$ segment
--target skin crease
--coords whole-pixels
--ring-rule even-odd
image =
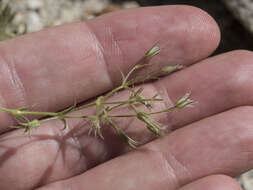
[[[144,96],[149,97],[158,92],[166,101],[167,107],[186,92],[191,92],[193,99],[199,102],[194,108],[189,108],[172,113],[156,116],[169,130],[176,130],[163,138],[149,142],[155,138],[138,121],[118,120],[121,128],[146,145],[129,153],[129,148],[106,127],[104,131],[105,141],[86,135],[89,124],[78,120],[70,120],[70,126],[66,131],[61,130],[62,125],[59,121],[48,122],[35,131],[31,138],[24,135],[22,129],[3,133],[0,137],[0,174],[0,189],[27,190],[41,186],[40,190],[117,189],[163,189],[178,190],[205,189],[210,190],[224,187],[234,190],[240,190],[238,183],[223,175],[233,176],[252,168],[252,110],[250,106],[252,102],[251,68],[252,52],[244,51],[236,51],[205,59],[219,44],[219,30],[210,16],[196,8],[184,6],[166,6],[162,7],[134,9],[106,15],[85,23],[79,23],[55,28],[21,37],[0,43],[0,85],[4,90],[0,97],[3,106],[30,105],[37,102],[36,109],[51,111],[61,109],[72,104],[75,98],[79,101],[84,101],[117,85],[120,80],[119,69],[126,73],[157,40],[162,49],[162,54],[153,59],[154,65],[143,72],[156,69],[163,65],[171,65],[179,63],[190,67],[153,83],[145,84]],[[0,112],[1,122],[0,127],[2,131],[8,130],[7,126],[13,123],[10,117]],[[119,100],[127,96],[126,91],[111,98]],[[158,110],[166,105],[158,103],[154,108]],[[129,113],[128,109],[122,109],[121,113]],[[90,109],[83,113],[94,112]]]

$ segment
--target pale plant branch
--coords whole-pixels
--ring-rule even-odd
[[[158,98],[160,94],[155,94],[150,98],[144,98],[142,94],[144,89],[134,87],[134,85],[152,80],[156,80],[170,74],[183,68],[183,66],[181,65],[166,66],[159,70],[143,75],[133,76],[135,72],[151,65],[151,59],[160,54],[161,50],[157,44],[146,52],[142,59],[125,75],[121,72],[122,78],[122,84],[104,95],[98,97],[94,102],[79,106],[76,105],[76,104],[60,112],[47,112],[31,111],[33,107],[29,107],[14,109],[0,107],[0,111],[6,112],[15,117],[19,125],[14,128],[22,128],[31,135],[33,130],[41,126],[41,124],[54,120],[60,120],[63,124],[63,130],[68,127],[67,119],[83,119],[89,121],[90,125],[89,134],[94,133],[94,135],[104,139],[101,129],[104,125],[100,124],[105,121],[115,131],[116,135],[120,136],[127,144],[133,148],[137,147],[140,144],[127,135],[114,121],[115,118],[136,118],[145,124],[148,130],[158,136],[162,136],[164,133],[160,123],[153,119],[152,115],[164,113],[173,111],[177,109],[181,109],[194,104],[194,101],[190,99],[190,94],[186,94],[182,97],[172,106],[159,111],[152,111],[154,102],[164,102],[163,98]],[[7,32],[7,29],[14,17],[14,15],[8,6],[4,6],[0,0],[0,40],[5,40],[16,35]],[[127,99],[119,101],[109,101],[109,98],[123,90],[127,90],[130,93]],[[132,108],[133,114],[118,115],[110,113],[125,106]],[[87,109],[89,108],[94,108],[95,112],[93,115],[74,115],[71,113]],[[147,112],[138,109],[138,105],[142,105],[150,111]],[[39,116],[43,119],[37,119],[29,120],[30,116]]]

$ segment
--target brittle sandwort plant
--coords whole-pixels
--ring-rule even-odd
[[[18,124],[17,128],[22,128],[29,134],[35,129],[41,126],[41,124],[51,120],[61,120],[65,129],[68,127],[67,120],[71,118],[82,119],[89,121],[91,124],[89,133],[94,133],[94,135],[103,139],[103,135],[100,129],[105,125],[101,125],[102,121],[109,124],[105,126],[111,127],[114,130],[116,135],[120,136],[127,144],[136,149],[139,143],[126,134],[114,121],[115,118],[136,118],[145,124],[147,129],[158,137],[163,135],[163,130],[160,123],[159,123],[151,117],[156,114],[160,114],[166,112],[170,112],[175,110],[184,108],[193,104],[195,102],[189,98],[191,94],[187,93],[176,101],[174,105],[159,111],[153,111],[153,104],[156,102],[163,102],[159,95],[155,94],[149,98],[145,98],[142,96],[143,88],[135,88],[134,85],[140,83],[146,82],[146,81],[159,79],[159,78],[170,74],[178,70],[182,69],[182,65],[167,66],[157,71],[133,78],[132,76],[136,71],[142,69],[151,65],[151,59],[160,53],[160,48],[155,44],[151,49],[147,51],[143,58],[133,67],[127,75],[122,74],[122,84],[104,95],[97,97],[96,100],[91,103],[79,106],[74,105],[67,109],[60,112],[38,112],[30,111],[31,108],[7,109],[9,108],[0,107],[1,111],[7,112],[13,116],[18,120]],[[130,92],[126,100],[117,101],[109,101],[109,98],[122,90],[126,90]],[[133,110],[133,114],[125,115],[116,115],[111,113],[123,106],[127,106]],[[95,110],[93,115],[70,115],[70,113],[86,109],[91,107]],[[29,120],[27,116],[36,115],[42,117],[42,119],[37,119]],[[140,109],[138,105],[142,105],[148,108],[146,112]]]

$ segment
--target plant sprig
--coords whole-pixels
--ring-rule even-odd
[[[115,132],[119,136],[129,145],[134,148],[135,148],[140,144],[127,135],[114,121],[115,118],[136,118],[145,124],[147,129],[158,137],[164,134],[161,124],[152,118],[153,115],[169,112],[173,111],[177,109],[182,109],[195,103],[190,98],[190,94],[186,94],[182,97],[178,99],[174,105],[159,111],[153,112],[153,104],[156,102],[161,102],[165,101],[156,94],[149,98],[143,97],[143,88],[135,88],[133,85],[151,80],[158,79],[175,71],[182,69],[182,65],[167,66],[158,71],[153,72],[141,76],[133,77],[133,75],[136,71],[149,66],[152,58],[160,53],[160,48],[155,44],[151,49],[147,51],[145,55],[131,70],[126,76],[122,72],[122,81],[121,85],[102,96],[99,96],[96,100],[91,103],[80,106],[74,105],[67,109],[60,112],[38,112],[30,111],[31,108],[27,107],[28,108],[11,109],[0,107],[1,111],[7,112],[16,118],[18,122],[17,128],[22,128],[30,134],[33,130],[41,126],[41,124],[52,120],[60,120],[63,124],[63,130],[69,126],[67,120],[71,118],[74,119],[83,119],[88,121],[91,123],[89,133],[94,133],[94,135],[104,139],[101,129],[103,127],[102,123],[107,122],[108,124]],[[109,101],[109,98],[123,90],[129,91],[129,95],[126,100],[118,101]],[[133,114],[118,115],[112,114],[112,112],[124,106],[127,106],[133,110]],[[70,115],[70,113],[86,109],[89,108],[94,108],[95,112],[93,115]],[[40,116],[44,119],[37,119],[29,120],[27,116]],[[144,111],[138,108],[138,105],[142,105],[150,111]]]

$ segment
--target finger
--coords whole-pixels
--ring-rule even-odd
[[[17,131],[7,134],[1,138],[0,146],[8,146],[0,155],[1,163],[3,163],[14,171],[19,175],[14,176],[17,182],[19,179],[21,184],[26,179],[30,182],[25,185],[37,186],[35,184],[45,184],[53,181],[70,177],[78,174],[103,162],[126,152],[129,148],[120,138],[116,136],[111,128],[104,126],[103,134],[105,138],[104,142],[88,135],[90,123],[78,120],[70,120],[68,130],[62,131],[62,122],[50,122],[43,125],[36,131],[32,132],[32,140],[22,133],[24,131]],[[183,126],[182,124],[199,120],[209,115],[227,110],[236,106],[252,104],[251,95],[251,71],[250,67],[251,53],[243,51],[238,51],[211,58],[201,63],[176,73],[153,84],[148,84],[144,85],[144,96],[150,98],[159,91],[163,96],[169,104],[190,89],[193,95],[193,99],[199,102],[194,108],[189,108],[168,114],[163,114],[153,117],[157,120],[171,128]],[[136,140],[142,143],[146,143],[154,139],[154,135],[147,130],[144,124],[136,119],[128,119],[123,119],[117,120],[119,126],[128,134]],[[20,162],[21,156],[30,158],[22,161],[22,166],[27,170],[30,175],[23,175],[24,168],[14,169],[15,163]],[[114,101],[127,99],[128,93],[123,92],[114,97]],[[153,108],[158,111],[164,108],[164,103],[159,103]],[[51,168],[51,174],[45,178],[41,177],[48,168]],[[89,115],[94,110],[88,110],[77,114]],[[40,154],[45,156],[44,164],[40,164]],[[219,71],[214,77],[207,77],[206,73],[215,73]],[[129,114],[129,109],[119,111],[122,114]],[[239,75],[245,76],[244,80],[236,80]],[[35,173],[38,178],[30,180]],[[189,76],[191,76],[191,82],[185,84],[185,81],[189,81]],[[37,156],[31,156],[30,151]],[[5,161],[11,156],[11,160]],[[242,95],[244,98],[237,98]],[[8,175],[2,177],[6,179]],[[195,73],[200,73],[196,76],[195,77]],[[12,151],[17,149],[21,151]]]
[[[253,148],[252,143],[253,131],[252,127],[253,121],[252,117],[253,111],[253,107],[243,107],[225,112],[200,121],[178,130],[166,137],[150,143],[135,151],[116,158],[110,161],[96,167],[78,176],[69,179],[56,182],[39,190],[78,189],[84,187],[95,190],[100,189],[167,189],[169,188],[173,190],[206,176],[218,174],[222,174],[231,176],[238,175],[247,170],[253,168],[252,156]]]
[[[163,7],[134,9],[110,14],[85,23],[80,23],[62,26],[35,33],[0,43],[0,67],[1,105],[10,108],[15,108],[36,105],[36,110],[52,111],[61,109],[73,104],[75,101],[80,102],[102,93],[110,89],[120,81],[120,71],[126,72],[142,57],[146,50],[157,42],[165,50],[154,62],[156,63],[169,65],[178,63],[188,65],[206,57],[217,47],[219,40],[219,30],[212,18],[202,11],[193,7],[183,6],[167,6]],[[8,114],[0,113],[1,126],[0,131],[6,130],[6,126],[14,124]]]
[[[236,182],[233,178],[223,175],[212,175],[214,176],[209,176],[198,180],[191,183],[179,189],[180,190],[204,190],[202,189],[209,190],[242,190],[242,189],[237,181]]]
[[[198,102],[192,109],[185,109],[180,112],[170,113],[168,120],[169,128],[176,129],[190,123],[215,114],[228,110],[235,107],[242,106],[253,105],[253,88],[252,83],[253,65],[251,60],[253,59],[253,51],[238,50],[212,57],[204,60],[193,66],[176,73],[159,81],[155,84],[155,88],[168,103],[174,102],[181,96],[187,92],[191,93],[191,98]]]
[[[214,176],[210,176],[200,179],[178,189],[181,190],[204,190],[202,189],[209,190],[242,190],[242,189],[237,181],[230,177],[223,175],[212,175]],[[51,185],[52,186],[47,186],[39,188],[38,190],[52,190],[50,189],[59,190],[64,190],[67,188],[65,187],[61,187],[61,189],[54,187]],[[173,190],[173,188],[167,187],[168,188],[166,189]],[[160,190],[160,188],[156,188],[156,190]],[[103,189],[107,189],[105,186]]]

